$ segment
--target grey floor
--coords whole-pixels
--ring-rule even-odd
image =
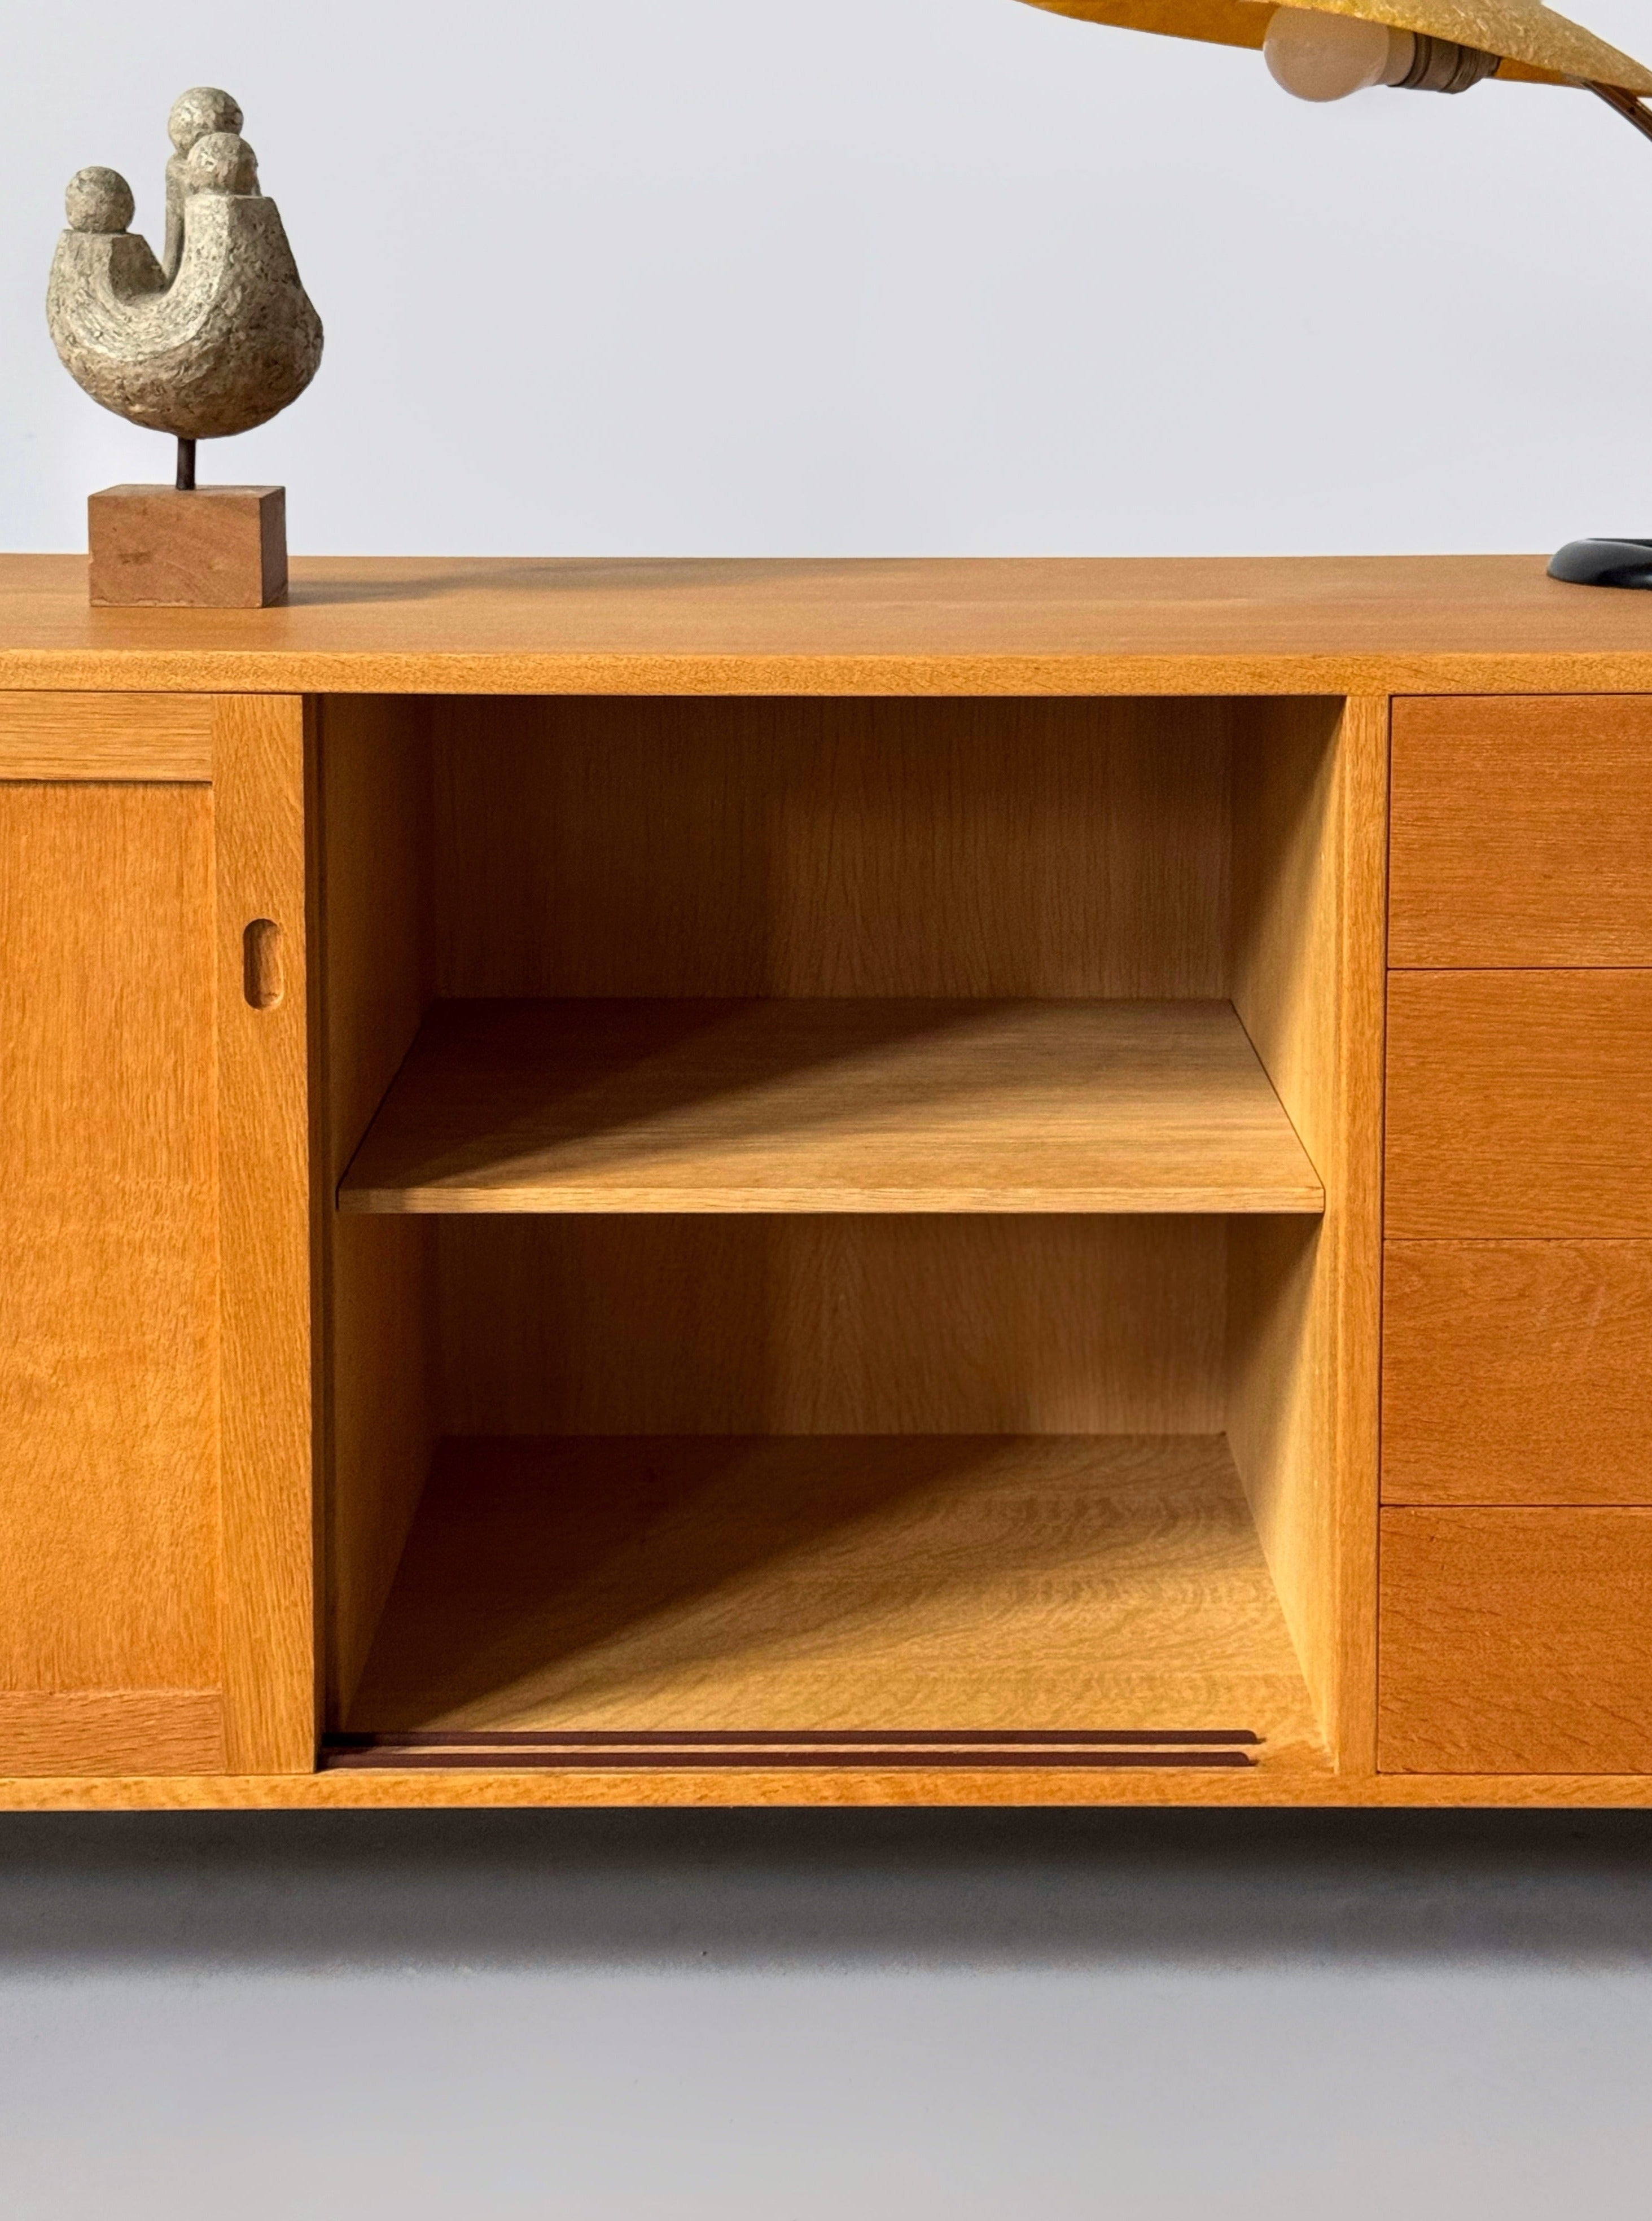
[[[0,2212],[46,2221],[556,2216],[556,2221],[825,2221],[998,2216],[1248,2218],[1643,2214],[1652,2205],[1652,1824],[1640,1816],[551,1816],[19,1818],[0,1823]]]

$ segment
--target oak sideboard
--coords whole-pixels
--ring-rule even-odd
[[[0,558],[0,1799],[11,1808],[566,1804],[1652,1805],[1652,597],[1558,585],[1537,560],[299,562],[288,604],[260,611],[90,609],[79,559],[4,557]]]

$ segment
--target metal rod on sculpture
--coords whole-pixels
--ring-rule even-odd
[[[178,435],[177,441],[176,491],[192,491],[196,489],[196,439]]]
[[[1591,81],[1586,88],[1600,97],[1645,135],[1652,138],[1652,114],[1633,93],[1605,83]]]

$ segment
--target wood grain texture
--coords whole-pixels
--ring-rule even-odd
[[[952,1437],[643,1438],[443,1444],[348,1722],[353,1729],[434,1728],[1250,1727],[1269,1739],[1263,1762],[1313,1763],[1319,1754],[1311,1710],[1222,1438]]]
[[[101,1775],[195,1774],[222,1774],[226,1763],[222,1695],[217,1690],[152,1689],[0,1691],[0,1753],[9,1774],[59,1776],[66,1771]]]
[[[91,610],[84,559],[32,555],[0,558],[0,686],[386,693],[889,695],[1211,695],[1652,691],[1652,640],[1632,595],[1585,592],[1547,579],[1545,555],[1399,558],[585,560],[372,558],[297,560],[286,605],[257,612]]]
[[[1652,970],[1397,972],[1390,977],[1386,1116],[1386,1232],[1394,1238],[1637,1237],[1652,1235]]]
[[[452,997],[1202,997],[1226,992],[1229,704],[1193,702],[504,702],[435,704],[437,992]]]
[[[1386,1252],[1383,1343],[1383,1493],[1386,1502],[1442,1505],[1652,1505],[1652,1243],[1542,1242],[1390,1242]]]
[[[211,703],[206,698],[133,692],[12,692],[0,695],[0,780],[125,780],[205,781],[211,776]]]
[[[288,580],[285,493],[282,486],[215,485],[184,491],[162,485],[122,485],[96,492],[88,498],[89,600],[93,607],[170,606],[198,609],[260,609],[284,596]]]
[[[223,698],[216,704],[214,735],[218,971],[218,1114],[221,1139],[222,1399],[224,1681],[230,1767],[250,1773],[306,1771],[314,1761],[316,1720],[315,1518],[311,1330],[312,1269],[304,709],[296,698]],[[243,997],[243,931],[249,918],[278,923],[285,952],[286,991],[274,1009],[253,1010]]]
[[[1319,1715],[1340,1766],[1368,1769],[1374,1750],[1377,1446],[1387,704],[1377,699],[1253,705],[1235,741],[1233,985],[1235,1004],[1325,1185],[1326,1212],[1317,1228],[1271,1218],[1230,1225],[1229,1437]]]
[[[673,1809],[1167,1808],[1334,1810],[1489,1809],[1567,1811],[1652,1809],[1652,1774],[1336,1774],[1320,1765],[1098,1772],[1092,1768],[820,1768],[547,1771],[326,1771],[307,1775],[0,1778],[0,1810],[32,1811]]]
[[[449,1002],[435,1006],[339,1189],[345,1211],[1304,1211],[1323,1207],[1320,1184],[1231,1009],[1226,1003],[942,1003],[835,999],[805,1001]]]
[[[213,1688],[219,1674],[217,1405],[218,1296],[214,1030],[212,796],[200,786],[0,785],[0,1690],[21,1692]],[[38,1706],[30,1731],[31,1764],[47,1756]]]
[[[429,997],[433,935],[430,896],[430,771],[428,719],[419,702],[336,697],[320,705],[318,827],[313,847],[321,892],[321,1042],[325,1120],[321,1173],[327,1204],[320,1219],[327,1302],[322,1331],[326,1407],[326,1717],[339,1719],[359,1678],[429,1464],[434,1444],[434,1229],[422,1223],[339,1217],[331,1208],[332,1192],[416,1034]]]
[[[1224,1422],[1225,1248],[1222,1222],[1204,1217],[573,1217],[445,1219],[439,1225],[441,1431],[452,1435],[1218,1433]]]
[[[1643,966],[1652,962],[1652,698],[1562,696],[1506,699],[1409,699],[1395,704],[1392,748],[1391,962],[1405,967],[1542,967]]]
[[[1626,1774],[1652,1771],[1652,1510],[1405,1508],[1382,1513],[1380,1765],[1386,1769],[1448,1773]]]

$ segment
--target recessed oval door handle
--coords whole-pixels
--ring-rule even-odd
[[[254,1010],[266,1012],[281,1003],[285,988],[282,953],[282,933],[278,923],[267,918],[256,918],[245,926],[243,939],[243,984],[246,1002]]]

